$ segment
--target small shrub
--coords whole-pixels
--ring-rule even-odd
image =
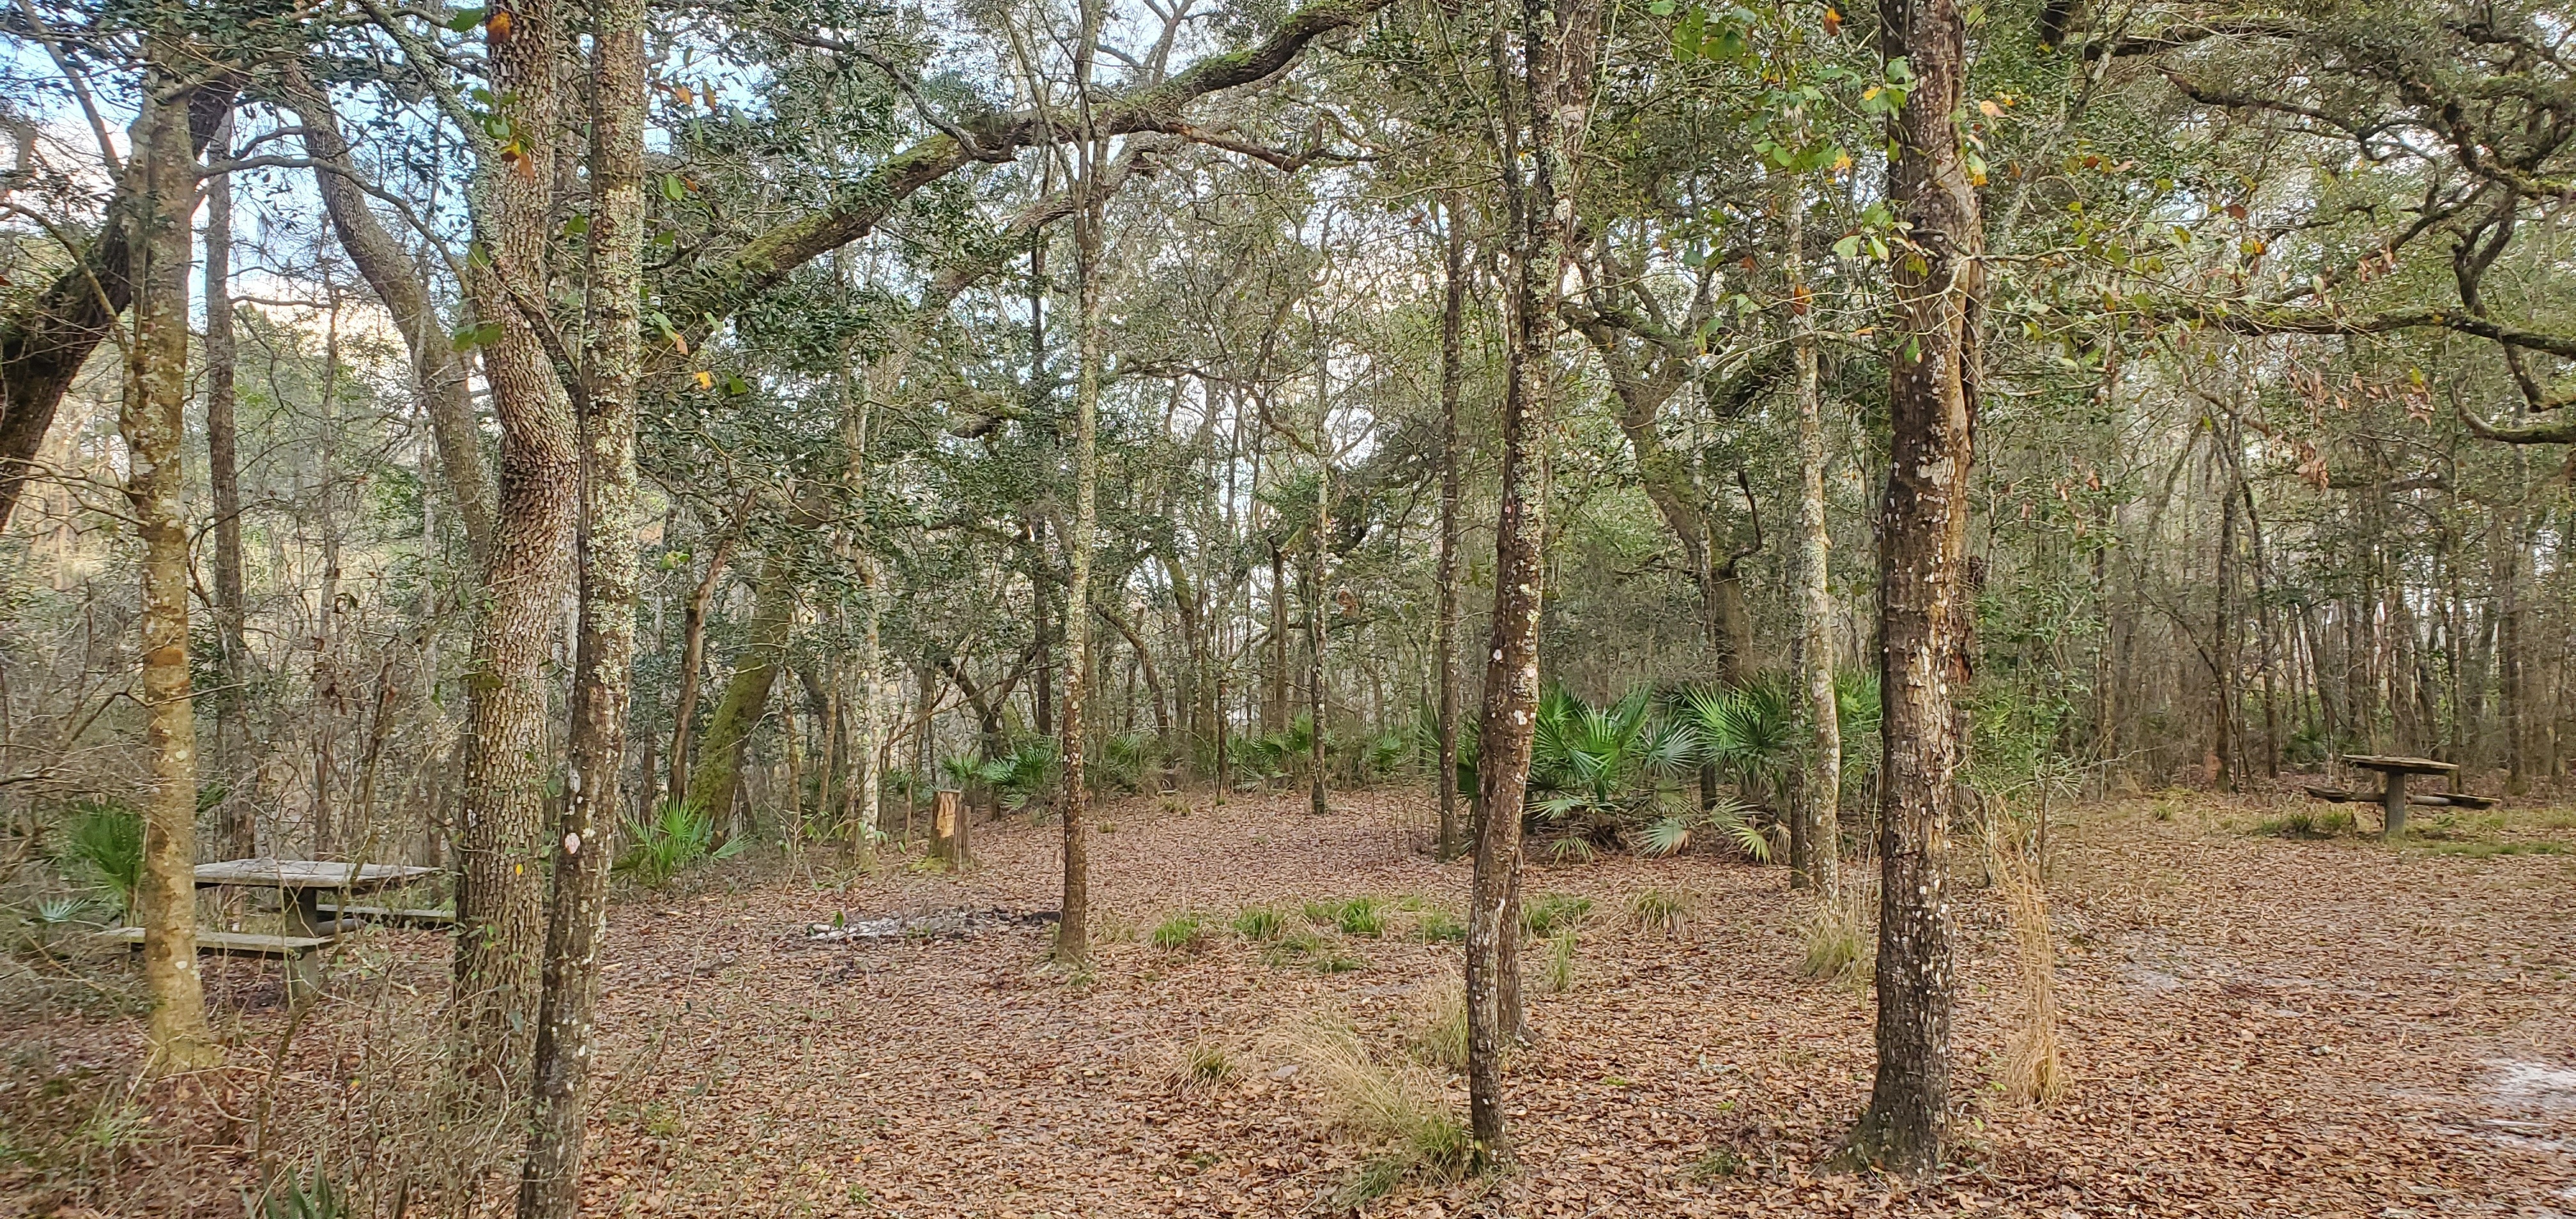
[[[1165,796],[1158,804],[1161,811],[1172,816],[1185,818],[1192,814],[1193,809],[1188,801]]]
[[[1588,839],[1578,836],[1568,836],[1555,839],[1546,845],[1542,853],[1550,864],[1560,866],[1587,864],[1594,862],[1598,856],[1598,849]]]
[[[1287,916],[1277,908],[1268,906],[1253,906],[1240,909],[1231,922],[1231,928],[1240,936],[1249,940],[1266,941],[1278,939],[1287,930]]]
[[[1520,920],[1523,935],[1529,939],[1551,935],[1561,927],[1576,925],[1589,916],[1593,905],[1589,898],[1559,893],[1542,893],[1533,897],[1522,906]]]
[[[291,1171],[266,1188],[257,1214],[259,1219],[341,1219],[354,1213],[345,1194],[332,1184],[323,1165],[317,1160],[309,1176],[301,1176]]]
[[[1641,927],[1660,927],[1668,936],[1678,934],[1696,915],[1697,899],[1687,892],[1648,887],[1634,895],[1627,906],[1630,916]]]
[[[1569,990],[1573,981],[1575,952],[1577,942],[1575,928],[1568,926],[1558,930],[1551,938],[1546,974],[1549,992],[1561,994]]]
[[[1854,975],[1868,958],[1871,947],[1862,905],[1856,894],[1827,898],[1808,914],[1800,927],[1805,951],[1800,973],[1815,980],[1831,980]]]
[[[1693,1161],[1688,1173],[1691,1182],[1702,1184],[1733,1177],[1745,1167],[1742,1158],[1731,1149],[1719,1148],[1704,1153]]]
[[[141,878],[143,850],[143,823],[139,812],[111,799],[76,803],[66,839],[64,856],[114,894],[120,904],[130,909]]]
[[[734,857],[747,847],[749,839],[737,838],[716,846],[714,820],[692,803],[684,801],[664,801],[651,821],[627,821],[627,841],[612,867],[648,887],[660,887],[685,870],[700,863]]]
[[[1157,925],[1151,934],[1151,941],[1158,949],[1175,950],[1193,947],[1199,944],[1206,932],[1200,916],[1194,913],[1183,913],[1169,918]]]

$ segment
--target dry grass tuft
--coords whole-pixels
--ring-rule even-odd
[[[1867,894],[1856,886],[1848,886],[1840,893],[1821,896],[1802,921],[1801,929],[1804,951],[1801,973],[1808,978],[1825,981],[1855,977],[1866,971],[1874,947],[1867,912]]]
[[[1628,906],[1629,914],[1640,927],[1651,928],[1660,927],[1667,936],[1677,935],[1696,917],[1699,899],[1686,891],[1657,888],[1639,890],[1631,899]]]
[[[1336,1199],[1348,1207],[1381,1195],[1408,1178],[1458,1181],[1473,1164],[1473,1140],[1464,1122],[1429,1072],[1417,1065],[1380,1063],[1354,1029],[1342,1023],[1317,1022],[1293,1026],[1273,1035],[1273,1050],[1299,1065],[1300,1075],[1329,1124],[1347,1137],[1373,1147],[1374,1153]]]
[[[1453,979],[1423,989],[1418,994],[1410,1022],[1407,1039],[1414,1057],[1424,1064],[1454,1074],[1466,1072],[1468,1053],[1468,1020],[1462,980]]]
[[[2068,1083],[2057,1033],[2058,1012],[2054,996],[2054,943],[2048,915],[2045,885],[2035,861],[2006,835],[1992,840],[1993,873],[2010,918],[2021,993],[2020,1026],[2009,1036],[2003,1082],[2007,1095],[2035,1105],[2046,1105],[2062,1094]]]

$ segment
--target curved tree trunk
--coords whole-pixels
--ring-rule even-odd
[[[764,557],[755,588],[752,620],[723,695],[696,747],[698,759],[688,781],[686,801],[724,825],[736,800],[743,749],[765,712],[770,692],[785,664],[795,597],[795,564],[775,546]]]
[[[551,777],[546,666],[566,587],[580,473],[578,425],[537,328],[551,322],[528,314],[548,299],[552,196],[560,121],[557,63],[567,38],[553,0],[518,0],[510,36],[492,42],[493,85],[503,116],[519,131],[543,133],[480,167],[485,223],[479,239],[489,258],[467,275],[476,313],[501,333],[486,349],[485,368],[505,437],[498,513],[469,666],[471,702],[461,800],[453,1071],[463,1112],[473,1121],[495,1120],[525,1092],[538,1015],[547,872],[546,799]]]

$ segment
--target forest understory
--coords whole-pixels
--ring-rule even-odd
[[[1364,1215],[2548,1215],[2576,1211],[2576,965],[2563,893],[2576,863],[2576,813],[2533,806],[2423,824],[2411,842],[2283,836],[2301,797],[2175,792],[2062,808],[2054,819],[2050,889],[2067,1091],[2044,1108],[2003,1100],[1995,1077],[2019,1004],[2008,916],[1968,851],[1956,857],[1960,977],[1954,1058],[1962,1142],[1944,1174],[1912,1187],[1823,1167],[1865,1099],[1873,1048],[1867,976],[1802,977],[1801,909],[1786,871],[1704,854],[1532,866],[1530,908],[1574,930],[1562,977],[1541,938],[1523,953],[1534,1041],[1508,1062],[1517,1169],[1491,1178],[1407,1172],[1350,1108],[1369,1074],[1316,1056],[1356,1044],[1383,1084],[1434,1110],[1464,1097],[1435,1046],[1469,868],[1427,858],[1428,801],[1388,792],[1338,792],[1331,816],[1305,814],[1303,795],[1140,797],[1102,807],[1092,861],[1099,942],[1086,972],[1049,966],[1043,921],[990,917],[861,939],[870,918],[1054,908],[1055,831],[1014,818],[980,827],[979,863],[961,875],[901,866],[853,877],[769,851],[615,902],[599,1019],[604,1039],[582,1213],[960,1216]],[[292,1021],[273,967],[210,961],[209,998],[230,1048],[224,1069],[142,1085],[142,986],[116,959],[79,959],[53,975],[20,958],[8,982],[5,1215],[232,1214],[272,1166],[333,1155],[416,1156],[422,1080],[431,1077],[449,947],[441,934],[372,930],[340,947],[328,997]]]

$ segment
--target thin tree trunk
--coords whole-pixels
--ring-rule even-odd
[[[1333,527],[1331,512],[1332,452],[1329,428],[1329,363],[1318,324],[1316,328],[1317,421],[1314,455],[1317,463],[1314,515],[1307,531],[1305,573],[1306,634],[1308,647],[1309,765],[1310,814],[1317,816],[1327,815],[1327,718],[1325,671],[1326,619],[1325,561],[1327,553],[1326,536]]]
[[[727,824],[739,792],[742,757],[747,742],[761,720],[777,676],[785,666],[795,599],[795,564],[782,545],[765,554],[755,588],[751,622],[718,705],[694,751],[698,755],[688,782],[686,801],[720,824]]]
[[[1466,958],[1470,1124],[1482,1161],[1504,1165],[1512,1160],[1499,1070],[1505,1042],[1523,1035],[1517,948],[1523,815],[1539,687],[1538,641],[1544,574],[1545,505],[1558,296],[1568,260],[1568,219],[1557,202],[1575,198],[1579,144],[1588,122],[1593,58],[1601,14],[1593,0],[1523,0],[1520,15],[1522,89],[1498,148],[1512,235],[1506,379],[1502,410],[1494,598],[1480,728],[1478,816]],[[1489,47],[1499,96],[1510,97],[1509,64],[1499,26]],[[1522,168],[1517,132],[1526,123],[1530,162]]]
[[[243,565],[235,381],[236,350],[229,264],[232,241],[232,193],[229,173],[207,177],[203,291],[206,319],[203,385],[209,485],[214,508],[213,531],[214,605],[224,688],[216,695],[218,779],[229,788],[245,773],[249,738],[249,657],[246,636],[246,590]],[[254,804],[239,791],[225,790],[217,802],[217,850],[229,859],[256,855]],[[230,122],[214,142],[215,156],[229,160]]]
[[[146,746],[151,760],[137,911],[144,929],[143,968],[152,1003],[147,1032],[152,1070],[171,1073],[212,1066],[221,1054],[208,1028],[195,939],[195,831],[198,773],[188,650],[189,545],[182,460],[189,332],[187,282],[196,182],[184,95],[171,78],[181,50],[164,34],[151,34],[140,115],[131,129],[135,156],[126,174],[140,179],[120,220],[135,258],[133,323],[120,425],[130,458],[125,490],[143,542],[140,623]]]
[[[690,779],[692,722],[701,694],[707,620],[725,565],[741,533],[755,498],[753,493],[746,493],[727,527],[718,537],[709,557],[707,570],[694,590],[684,614],[683,651],[674,713],[667,783],[667,799],[676,805],[685,799]]]
[[[1817,347],[1803,257],[1805,189],[1793,183],[1789,211],[1787,263],[1795,347],[1801,488],[1799,505],[1800,563],[1798,574],[1802,636],[1815,760],[1801,817],[1807,824],[1806,878],[1832,903],[1840,894],[1839,780],[1841,749],[1831,629],[1834,607],[1829,588],[1829,540],[1824,489],[1825,454]]]
[[[1856,1160],[1917,1174],[1937,1166],[1949,1133],[1948,1054],[1954,964],[1946,888],[1947,829],[1954,817],[1960,749],[1953,694],[1969,677],[1964,641],[1973,607],[1968,595],[1965,548],[1982,302],[1982,227],[1955,120],[1966,83],[1965,27],[1956,0],[1881,0],[1880,53],[1910,63],[1916,84],[1888,132],[1895,150],[1887,193],[1918,248],[1892,268],[1897,317],[1890,356],[1892,442],[1881,529],[1882,812],[1880,829],[1881,911],[1875,972],[1877,1065],[1870,1102],[1847,1143]]]
[[[538,1015],[545,930],[547,788],[552,775],[546,668],[566,589],[582,462],[577,422],[531,315],[549,296],[554,171],[560,115],[557,66],[567,38],[553,0],[517,0],[508,36],[491,40],[490,72],[500,119],[527,136],[479,170],[486,199],[477,243],[486,256],[467,276],[477,315],[500,333],[485,349],[485,371],[505,436],[499,507],[469,668],[469,743],[462,782],[454,1016],[459,1041],[451,1065],[465,1121],[506,1120],[501,1108],[524,1098]]]
[[[1063,881],[1054,957],[1058,962],[1077,968],[1088,962],[1088,896],[1085,714],[1092,659],[1089,599],[1096,525],[1097,427],[1106,304],[1101,279],[1106,200],[1099,178],[1107,147],[1089,106],[1091,69],[1105,19],[1103,0],[1083,0],[1074,70],[1079,137],[1075,143],[1072,188],[1075,194],[1073,225],[1079,310],[1076,402],[1075,513],[1067,546],[1068,567],[1065,610],[1060,620],[1068,645],[1062,717],[1063,794],[1060,805]]]
[[[584,462],[578,559],[580,614],[565,795],[557,836],[534,1066],[533,1112],[518,1204],[520,1219],[568,1219],[577,1214],[587,1092],[596,1039],[593,1019],[602,943],[607,931],[607,884],[613,858],[608,842],[620,812],[635,647],[639,513],[635,436],[642,353],[640,337],[643,131],[646,99],[645,0],[607,0],[593,12],[593,47],[589,331],[580,437]]]
[[[1440,382],[1441,428],[1434,649],[1437,675],[1437,704],[1439,833],[1436,856],[1442,863],[1455,859],[1462,850],[1457,781],[1459,680],[1457,670],[1459,499],[1458,408],[1463,376],[1462,329],[1465,289],[1465,239],[1460,195],[1453,192],[1445,200],[1444,293],[1441,326]]]

